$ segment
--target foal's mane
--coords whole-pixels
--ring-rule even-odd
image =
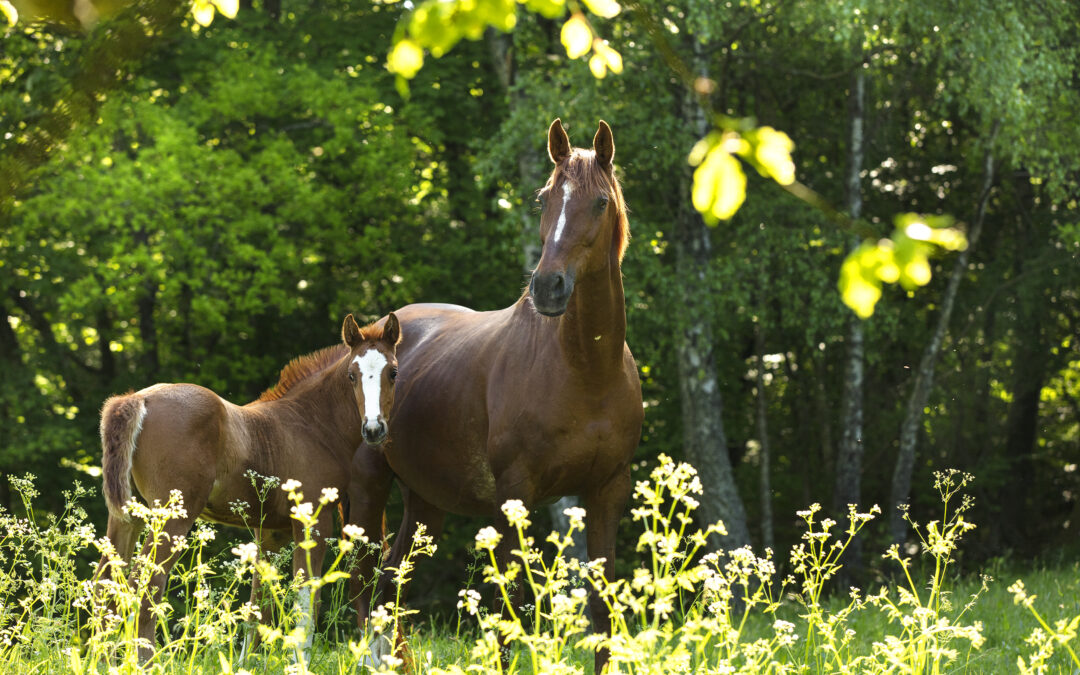
[[[306,355],[299,356],[291,360],[281,371],[278,383],[261,394],[257,401],[273,401],[281,398],[297,383],[335,363],[348,353],[348,348],[343,344],[337,344]]]
[[[622,261],[629,242],[630,233],[626,207],[620,184],[613,171],[607,171],[598,164],[593,150],[574,148],[569,156],[556,166],[545,187],[554,187],[562,182],[563,176],[577,186],[585,188],[590,194],[599,195],[604,194],[613,195],[617,213],[617,221],[612,244],[618,255],[618,261]]]
[[[299,382],[331,366],[351,351],[345,344],[340,343],[335,345],[321,349],[315,352],[292,359],[282,370],[277,384],[263,392],[257,400],[262,401],[273,401],[281,398],[294,386]],[[366,341],[379,340],[383,338],[384,330],[383,326],[375,323],[359,328],[359,339]]]

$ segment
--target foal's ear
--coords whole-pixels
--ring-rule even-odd
[[[571,149],[569,139],[563,127],[559,118],[556,118],[549,127],[548,134],[548,148],[549,156],[554,164],[558,164],[570,155]]]
[[[395,347],[401,340],[401,332],[400,323],[395,314],[391,311],[388,315],[385,323],[383,327],[383,341],[390,345]]]
[[[600,120],[598,129],[593,140],[593,146],[597,162],[604,168],[608,168],[611,166],[615,150],[612,133],[608,124],[604,121]]]
[[[360,329],[351,312],[345,317],[342,329],[342,341],[352,349],[361,341]]]

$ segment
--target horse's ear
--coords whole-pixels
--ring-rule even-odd
[[[593,146],[597,162],[604,168],[608,168],[611,166],[615,150],[612,133],[608,124],[604,121],[600,120],[598,129],[593,140]]]
[[[563,160],[569,156],[571,151],[569,139],[563,127],[559,118],[556,118],[549,127],[548,136],[548,148],[549,156],[554,164],[558,164]]]
[[[361,341],[360,333],[360,329],[351,312],[345,318],[342,329],[342,341],[352,349]]]
[[[383,327],[383,341],[390,345],[395,347],[401,340],[401,332],[400,323],[395,314],[391,311],[388,315],[385,323]]]

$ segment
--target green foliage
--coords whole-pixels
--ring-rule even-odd
[[[928,257],[934,250],[934,244],[952,252],[966,247],[966,240],[961,231],[951,227],[952,219],[948,217],[920,216],[916,214],[904,214],[895,218],[896,229],[891,238],[864,242],[847,256],[841,268],[839,287],[844,302],[861,318],[865,319],[873,314],[875,305],[880,298],[882,283],[898,283],[909,292],[930,282],[931,272]]]

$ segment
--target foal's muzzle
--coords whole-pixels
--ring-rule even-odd
[[[537,311],[545,316],[556,317],[561,315],[566,311],[567,305],[574,288],[574,277],[573,272],[565,271],[544,273],[534,272],[531,278],[529,288],[533,304]]]
[[[377,420],[372,420],[366,421],[362,429],[362,435],[365,441],[370,445],[376,445],[380,444],[387,438],[388,432],[388,427],[382,416],[379,416]]]

